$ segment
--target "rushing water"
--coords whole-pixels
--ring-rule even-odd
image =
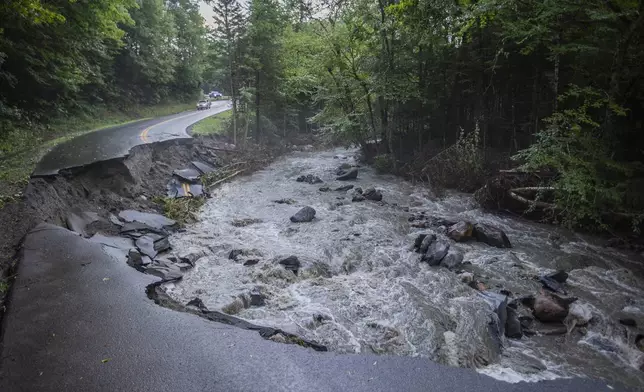
[[[469,195],[453,194],[438,200],[426,190],[392,176],[376,175],[372,169],[361,167],[358,180],[350,182],[364,189],[373,186],[382,191],[386,205],[373,202],[351,203],[351,192],[319,192],[319,187],[347,185],[335,180],[335,171],[341,163],[354,163],[348,150],[295,153],[256,173],[222,186],[203,208],[200,222],[170,238],[176,252],[196,250],[205,254],[180,283],[165,285],[169,294],[183,303],[199,296],[209,309],[224,310],[260,325],[278,327],[343,353],[371,352],[400,355],[421,355],[449,365],[476,367],[479,371],[508,381],[531,380],[576,376],[591,376],[615,380],[638,389],[644,385],[644,374],[640,369],[644,355],[635,345],[636,328],[621,326],[619,317],[630,317],[644,327],[644,283],[641,257],[601,247],[598,240],[543,225],[483,212],[475,207]],[[438,216],[488,223],[504,230],[513,244],[513,249],[496,249],[480,243],[452,244],[465,252],[466,269],[472,272],[493,291],[508,290],[516,296],[537,293],[541,287],[533,276],[563,268],[571,273],[567,283],[568,292],[592,308],[593,320],[586,328],[578,328],[569,335],[524,337],[520,340],[502,339],[502,351],[489,326],[492,312],[482,299],[452,271],[419,263],[419,255],[410,248],[417,233],[428,231],[412,228],[408,220],[411,213],[423,211]],[[306,204],[316,209],[317,217],[312,223],[292,224],[288,218]],[[249,267],[228,258],[231,249],[244,249],[260,262]],[[296,255],[303,265],[297,276],[276,262],[289,255]],[[244,308],[241,298],[259,290],[266,298],[265,305]],[[327,183],[312,185],[294,181],[301,174],[316,174]],[[277,204],[277,199],[293,199],[295,204]],[[241,219],[258,220],[240,228]]]

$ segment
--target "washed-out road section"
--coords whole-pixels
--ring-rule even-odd
[[[467,369],[442,366],[422,358],[367,355],[342,355],[330,352],[322,353],[294,345],[286,345],[262,339],[256,332],[211,322],[191,314],[170,310],[155,304],[144,295],[146,286],[156,281],[154,277],[138,273],[117,257],[109,256],[99,245],[57,226],[42,224],[29,235],[24,245],[24,255],[13,290],[10,312],[5,319],[4,340],[0,362],[0,391],[12,392],[17,391],[207,391],[211,392],[276,391],[430,391],[576,392],[620,390],[597,381],[581,379],[566,379],[528,384],[508,384]]]
[[[125,157],[132,148],[138,145],[180,139],[190,139],[186,129],[193,124],[208,117],[224,111],[230,109],[230,101],[214,101],[211,109],[198,111],[191,111],[149,120],[140,121],[85,134],[55,147],[38,164],[32,176],[38,177],[56,175],[60,170],[84,166],[92,163]]]

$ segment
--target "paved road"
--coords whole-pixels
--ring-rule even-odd
[[[55,175],[61,170],[81,166],[92,163],[126,156],[133,146],[173,139],[191,138],[186,132],[186,128],[206,117],[228,110],[230,101],[215,101],[209,110],[185,112],[173,115],[150,120],[146,120],[106,129],[86,134],[59,145],[53,149],[40,161],[32,175],[37,177]]]
[[[308,391],[323,392],[366,391],[401,391],[444,392],[450,391],[503,392],[583,392],[620,391],[619,387],[588,380],[560,380],[537,383],[507,384],[466,369],[445,367],[420,358],[366,355],[343,355],[317,352],[294,345],[286,345],[264,340],[255,332],[214,323],[193,315],[169,310],[155,304],[144,295],[145,287],[155,281],[153,277],[137,272],[116,257],[110,257],[96,244],[60,227],[42,224],[25,239],[23,256],[13,290],[10,308],[4,323],[4,345],[0,360],[0,391],[50,391],[54,392],[97,391],[169,391],[248,392]]]

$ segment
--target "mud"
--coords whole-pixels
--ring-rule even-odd
[[[0,322],[5,309],[4,303],[9,297],[11,281],[19,271],[17,263],[22,240],[31,229],[42,221],[64,227],[71,223],[75,226],[80,221],[68,218],[74,214],[81,216],[86,212],[96,213],[100,219],[84,226],[85,236],[90,237],[98,232],[108,235],[114,231],[114,225],[109,223],[120,211],[129,210],[160,212],[160,206],[152,200],[157,196],[165,196],[167,183],[174,171],[190,165],[192,161],[205,162],[213,166],[225,164],[244,155],[237,151],[229,151],[228,139],[220,137],[202,137],[189,140],[178,140],[135,146],[127,157],[105,161],[63,171],[59,175],[33,178],[29,181],[20,200],[9,204],[0,210],[0,222],[4,228],[0,231]]]

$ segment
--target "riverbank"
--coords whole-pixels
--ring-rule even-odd
[[[133,148],[126,157],[96,163],[73,169],[59,175],[30,179],[26,185],[24,193],[17,201],[5,204],[0,210],[0,222],[12,230],[4,230],[0,235],[0,310],[0,318],[5,309],[2,305],[19,270],[18,262],[20,257],[21,241],[28,232],[39,223],[44,222],[78,231],[78,225],[89,226],[82,234],[88,236],[107,230],[104,234],[114,233],[114,228],[108,228],[105,222],[110,222],[110,215],[115,215],[124,210],[163,212],[164,203],[158,204],[167,197],[166,187],[176,169],[191,167],[193,161],[202,162],[215,168],[242,161],[249,171],[257,169],[259,161],[270,159],[271,155],[252,146],[245,152],[235,150],[224,137],[217,136],[139,145]]]
[[[470,194],[448,193],[442,198],[433,197],[428,190],[391,175],[378,175],[371,167],[359,167],[357,177],[342,181],[336,179],[339,165],[348,168],[356,165],[350,151],[297,152],[242,180],[226,184],[203,207],[197,223],[169,238],[176,252],[192,252],[201,255],[181,281],[161,285],[167,294],[179,304],[197,303],[203,311],[229,314],[256,325],[278,328],[341,353],[367,353],[420,356],[454,366],[473,367],[486,374],[512,382],[542,380],[583,375],[595,378],[604,378],[638,388],[644,377],[640,369],[644,357],[638,346],[644,325],[642,263],[640,255],[604,248],[597,238],[478,209]],[[568,309],[550,320],[542,314],[542,301],[536,306],[523,298],[543,301],[553,297],[541,291],[555,289],[563,299],[577,298],[576,306],[590,310],[590,320],[572,310],[576,325],[567,324]],[[413,244],[423,235],[436,241],[427,245],[437,254],[442,244],[461,258],[448,267],[429,265],[439,256],[415,253]],[[467,224],[477,227],[477,240],[456,241],[447,234],[447,227],[464,222],[464,237],[474,236]],[[507,232],[508,244],[485,239],[481,230],[489,226]],[[308,206],[316,211],[313,221],[297,224],[288,218]],[[508,317],[522,325],[510,325],[501,316]],[[561,270],[566,273],[565,278],[551,274]]]
[[[0,141],[0,209],[6,203],[10,203],[20,199],[23,191],[35,166],[46,153],[56,146],[66,141],[83,134],[157,117],[183,112],[194,108],[194,101],[182,103],[170,103],[148,106],[134,106],[122,109],[104,108],[92,108],[71,116],[64,116],[49,119],[46,125],[36,123],[16,125],[3,131]]]

